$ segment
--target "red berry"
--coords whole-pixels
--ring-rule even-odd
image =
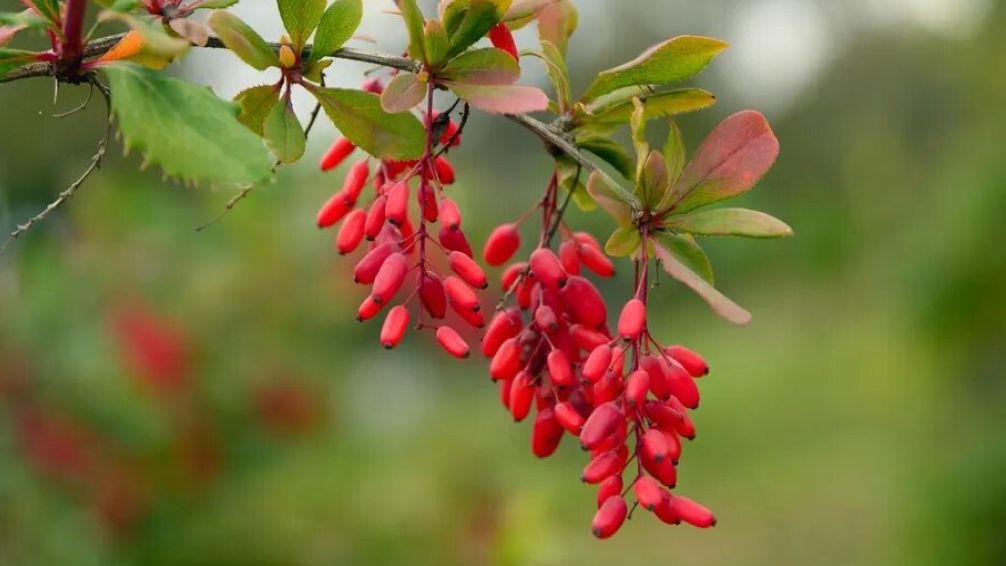
[[[608,369],[611,362],[612,354],[612,348],[606,344],[602,344],[592,351],[583,365],[581,372],[584,380],[592,384],[598,382],[604,375]]]
[[[625,385],[625,399],[630,406],[641,407],[645,401],[649,390],[650,375],[644,370],[636,370],[629,375]]]
[[[439,156],[435,159],[434,163],[437,179],[444,185],[452,185],[455,181],[455,172],[453,167],[447,158],[443,156]]]
[[[395,243],[390,242],[379,245],[373,249],[358,262],[354,269],[354,281],[361,284],[369,284],[373,283],[381,267],[386,259],[392,254],[399,251],[399,246]]]
[[[398,345],[402,339],[409,323],[410,318],[410,314],[407,308],[403,305],[398,305],[389,311],[384,321],[381,332],[380,339],[383,346],[387,349],[391,349]]]
[[[680,524],[681,520],[675,511],[671,508],[670,503],[671,497],[669,494],[664,500],[653,509],[654,514],[663,522],[667,524],[674,525]]]
[[[346,194],[340,191],[334,194],[319,210],[316,221],[319,228],[327,228],[337,223],[349,213],[355,207],[355,201],[348,201]]]
[[[621,337],[631,341],[638,339],[646,326],[646,306],[644,302],[637,298],[633,298],[625,304],[619,318],[618,325],[618,332]]]
[[[547,287],[554,289],[558,289],[563,287],[567,284],[568,276],[557,256],[550,249],[544,248],[540,248],[531,254],[529,263],[532,272],[538,281]]]
[[[570,327],[570,334],[573,341],[578,348],[588,351],[592,351],[597,347],[608,343],[610,339],[602,333],[580,324],[575,324]]]
[[[537,327],[544,332],[551,333],[558,329],[559,324],[554,310],[552,308],[546,305],[542,305],[535,311],[534,320]]]
[[[440,319],[444,318],[446,314],[447,302],[446,296],[443,285],[439,277],[433,273],[427,272],[423,277],[422,283],[419,294],[422,305],[433,318]]]
[[[599,328],[607,323],[607,312],[605,303],[599,291],[591,282],[579,276],[570,277],[562,293],[568,307],[569,312],[576,322],[580,322],[592,328]]]
[[[619,473],[608,478],[599,484],[597,496],[597,505],[599,509],[609,497],[615,496],[619,496],[623,488],[623,480]]]
[[[559,387],[573,387],[575,382],[571,366],[567,356],[562,350],[557,349],[553,349],[549,354],[547,358],[547,367],[553,384]]]
[[[498,266],[507,262],[516,252],[520,246],[521,240],[517,227],[513,224],[503,224],[495,229],[490,235],[486,243],[484,250],[484,256],[485,260],[489,265]]]
[[[361,209],[354,209],[346,218],[338,232],[336,240],[336,245],[340,254],[345,254],[353,252],[364,238],[364,229],[367,217],[367,213]]]
[[[520,346],[516,338],[510,338],[502,343],[492,360],[490,364],[490,374],[493,380],[508,380],[514,378],[521,369],[522,365],[520,358]]]
[[[560,425],[572,434],[578,436],[580,433],[584,423],[584,418],[571,403],[567,402],[559,403],[555,406],[555,416]]]
[[[566,272],[570,275],[580,275],[580,262],[577,248],[580,245],[574,240],[566,240],[559,246],[559,258]]]
[[[634,489],[638,503],[648,510],[652,511],[663,504],[665,500],[669,496],[659,484],[649,476],[642,476],[636,482]]]
[[[463,230],[459,229],[453,230],[446,226],[442,226],[439,232],[439,242],[447,251],[457,251],[473,258],[473,250]]]
[[[509,408],[513,417],[516,422],[522,421],[529,413],[534,397],[535,390],[530,374],[525,371],[520,371],[514,378],[511,387]]]
[[[474,311],[465,309],[459,310],[455,309],[459,316],[472,326],[479,329],[483,328],[485,325],[485,321],[484,314],[480,311]]]
[[[461,141],[461,137],[459,134],[457,138],[454,137],[460,127],[454,120],[449,120],[446,128],[439,141],[440,145],[445,145],[449,142],[451,142],[451,148],[459,145]]]
[[[687,409],[676,397],[670,397],[667,401],[667,405],[676,411],[681,415],[681,421],[674,427],[680,435],[689,439],[694,439],[696,434],[696,430],[693,422],[687,411]]]
[[[437,329],[436,336],[437,341],[443,348],[446,351],[457,358],[467,358],[471,354],[467,344],[453,328],[446,326],[442,326]]]
[[[579,438],[582,447],[586,449],[594,449],[600,445],[618,428],[620,423],[624,423],[622,412],[614,402],[606,402],[596,408],[586,421]]]
[[[320,167],[322,171],[328,171],[336,167],[344,161],[357,148],[348,139],[341,137],[333,143],[320,160]]]
[[[617,450],[610,450],[599,454],[591,459],[585,467],[581,475],[581,480],[589,484],[597,484],[614,475],[620,472],[624,462]]]
[[[417,193],[417,201],[423,214],[425,220],[432,223],[437,221],[439,214],[439,209],[435,194],[433,189],[427,185],[421,184]]]
[[[452,230],[457,230],[460,228],[462,221],[461,213],[456,203],[452,200],[448,198],[442,198],[440,205],[440,220],[442,225]]]
[[[505,340],[512,338],[518,335],[523,327],[523,322],[518,312],[514,309],[497,312],[491,321],[486,332],[482,342],[482,351],[485,356],[490,357],[495,355]]]
[[[573,238],[582,246],[588,246],[600,251],[604,249],[595,237],[589,233],[581,231],[573,234]]]
[[[584,245],[579,248],[579,259],[586,267],[601,277],[610,277],[614,275],[614,264],[600,249],[590,245]]]
[[[667,347],[666,354],[679,363],[692,377],[699,377],[707,375],[709,371],[708,365],[700,355],[693,351],[683,346],[677,345]]]
[[[362,322],[371,319],[379,313],[383,307],[383,304],[375,300],[372,296],[368,296],[361,304],[358,310],[357,319]]]
[[[368,240],[373,241],[379,235],[385,224],[387,195],[380,195],[372,204],[367,214],[365,224],[365,236]]]
[[[375,94],[379,95],[383,93],[384,86],[380,79],[376,78],[372,78],[365,81],[364,82],[361,87],[361,90]]]
[[[515,60],[519,59],[518,51],[512,34],[505,22],[500,22],[490,29],[488,36],[494,47],[505,51],[511,55]]]
[[[649,458],[656,462],[660,462],[666,459],[670,459],[669,456],[671,449],[670,445],[665,435],[655,428],[651,428],[643,434],[642,443],[642,449]]]
[[[605,500],[595,515],[592,522],[592,532],[597,538],[604,539],[608,538],[618,531],[625,519],[627,514],[627,507],[623,498],[619,495],[614,495]]]
[[[381,303],[386,303],[390,301],[402,286],[406,275],[409,269],[408,261],[405,255],[399,252],[391,255],[386,259],[378,272],[373,284],[372,291],[372,296],[375,301]]]
[[[558,421],[554,409],[546,407],[538,411],[532,430],[532,450],[535,455],[540,458],[546,458],[555,452],[563,436],[564,430]]]
[[[399,181],[387,192],[387,200],[385,214],[388,221],[397,226],[401,226],[405,224],[407,220],[408,210],[408,202],[409,190],[406,181]]]
[[[475,312],[479,311],[481,307],[477,296],[473,290],[460,279],[455,276],[449,276],[444,279],[444,287],[449,303],[456,312]]]
[[[501,288],[505,291],[509,291],[518,281],[523,273],[527,270],[528,266],[526,262],[517,262],[507,267],[501,275]]]
[[[669,367],[667,374],[667,384],[671,394],[675,397],[686,407],[690,409],[698,408],[700,397],[698,388],[695,382],[687,372],[680,366],[674,365]]]
[[[642,449],[637,455],[645,470],[661,483],[672,489],[676,484],[677,472],[674,462],[667,457],[658,461],[651,457],[648,451]]]
[[[364,187],[369,176],[369,164],[366,159],[362,159],[353,164],[346,176],[344,180],[342,191],[346,198],[355,202],[359,197]]]
[[[714,514],[709,509],[694,501],[686,497],[680,496],[672,496],[669,502],[670,509],[674,513],[682,520],[694,526],[701,528],[707,528],[716,525],[716,519]]]
[[[448,263],[452,271],[467,283],[473,287],[479,289],[484,289],[488,287],[488,283],[487,278],[481,267],[470,257],[458,251],[451,251],[448,255]]]

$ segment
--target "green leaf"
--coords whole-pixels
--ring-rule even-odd
[[[48,21],[50,27],[57,29],[60,27],[61,17],[61,9],[59,0],[21,0],[22,4],[33,9],[42,17]]]
[[[714,276],[712,266],[708,257],[692,236],[670,233],[663,230],[651,233],[665,248],[690,270],[697,274],[704,280],[710,284],[714,284]]]
[[[555,45],[546,40],[542,40],[542,51],[526,50],[521,53],[540,58],[545,64],[547,74],[556,92],[559,113],[565,113],[572,105],[572,97],[567,65],[564,57]]]
[[[772,166],[779,152],[779,144],[766,119],[760,113],[753,111],[744,111],[729,117],[718,126],[697,149],[692,161],[688,164],[674,188],[670,203],[673,211],[680,213],[736,196],[752,188]]]
[[[380,99],[377,95],[352,89],[322,88],[312,86],[307,89],[313,94],[334,124],[346,138],[372,155],[384,159],[401,160],[419,158],[425,149],[425,129],[416,117],[409,113],[390,114],[382,109]]]
[[[362,21],[363,11],[362,0],[336,0],[324,13],[316,32],[310,58],[311,61],[316,61],[321,58],[330,55],[343,46],[354,34]]]
[[[642,171],[650,152],[650,148],[646,138],[646,128],[645,109],[642,103],[637,97],[633,99],[634,110],[630,120],[631,136],[632,142],[636,155],[637,166],[636,177],[637,184],[639,183]]]
[[[793,236],[793,231],[787,224],[767,214],[757,211],[739,208],[724,208],[687,213],[680,215],[672,215],[666,219],[665,226],[675,231],[708,236],[738,236],[756,238],[776,238]]]
[[[0,77],[6,76],[11,71],[35,60],[37,53],[25,50],[5,48],[0,48]]]
[[[660,260],[663,267],[668,274],[690,288],[706,301],[719,316],[737,325],[744,325],[750,322],[751,318],[750,313],[735,303],[713,287],[711,283],[698,274],[681,259],[681,242],[688,243],[686,239],[666,233],[658,233],[653,235],[654,253]]]
[[[472,106],[489,113],[504,114],[513,114],[540,111],[547,109],[549,101],[547,95],[536,87],[517,85],[499,85],[491,86],[449,82],[443,83],[452,89],[455,94],[467,102]]]
[[[702,71],[717,54],[727,47],[726,43],[712,38],[697,36],[680,36],[657,45],[643,53],[635,59],[617,67],[599,73],[594,82],[584,95],[583,100],[591,100],[620,88],[638,85],[661,85],[685,80]]]
[[[672,186],[677,182],[685,165],[687,160],[684,143],[680,129],[674,120],[669,120],[669,129],[668,138],[664,148],[664,158],[667,165],[669,178]],[[667,194],[669,198],[673,194],[673,191]]]
[[[486,85],[507,85],[516,82],[520,76],[520,68],[512,56],[506,52],[496,48],[491,47],[467,51],[461,55],[449,61],[445,67],[437,73],[437,78],[447,81],[469,84]]]
[[[539,12],[548,5],[556,3],[559,0],[514,0],[504,15],[503,20],[510,25],[514,22],[519,22],[531,19],[538,15]]]
[[[163,26],[153,21],[140,18],[127,14],[110,11],[104,11],[99,16],[98,20],[102,22],[113,20],[124,23],[130,27],[141,40],[142,50],[147,57],[160,58],[164,66],[172,59],[184,55],[190,48],[189,41],[168,34]]]
[[[237,4],[240,0],[205,0],[197,6],[197,9],[223,9]]]
[[[578,139],[576,145],[581,148],[589,151],[611,165],[623,176],[630,180],[634,178],[635,172],[635,162],[622,145],[608,138],[597,137],[597,138]]]
[[[636,252],[640,247],[642,242],[641,234],[636,226],[627,226],[616,229],[611,235],[605,245],[605,252],[614,257],[625,257],[630,256]]]
[[[301,51],[321,21],[326,5],[326,0],[277,0],[279,10],[285,29],[289,33],[295,53]]]
[[[586,190],[586,187],[583,181],[583,172],[581,167],[574,161],[563,153],[555,157],[556,173],[560,187],[566,191],[572,193],[572,199],[581,210],[588,211],[594,210],[597,206]]]
[[[386,86],[380,98],[382,107],[386,112],[395,113],[408,111],[424,100],[427,94],[427,82],[419,80],[418,75],[402,72],[394,77]]]
[[[469,0],[467,9],[461,21],[457,24],[457,28],[452,31],[450,26],[446,27],[450,34],[450,48],[448,52],[448,57],[454,57],[485,36],[496,24],[500,22],[509,7],[511,0]]]
[[[228,49],[232,51],[240,58],[255,69],[262,70],[271,67],[281,67],[280,61],[267,42],[249,26],[231,13],[224,11],[216,11],[208,18],[207,23]]]
[[[666,162],[660,152],[653,150],[649,154],[641,170],[641,175],[636,187],[636,194],[646,210],[656,210],[660,202],[665,199],[670,189],[670,180]]]
[[[425,46],[425,19],[414,0],[394,0],[401,13],[406,23],[409,39],[408,53],[413,58],[422,61],[426,61]]]
[[[648,120],[696,111],[712,106],[716,101],[716,97],[707,91],[696,88],[686,88],[653,95],[638,97],[643,101],[645,109],[644,118]],[[629,121],[634,107],[630,99],[623,102],[611,104],[594,111],[590,120],[602,123],[619,122]],[[617,92],[638,92],[637,88],[632,87]]]
[[[609,213],[621,227],[630,226],[633,222],[633,197],[623,190],[601,170],[596,170],[591,174],[586,187],[588,192],[595,202]]]
[[[438,68],[443,64],[447,57],[447,53],[449,49],[449,36],[443,24],[438,19],[429,19],[426,24],[424,34],[425,49],[427,64],[434,68]]]
[[[197,86],[135,64],[119,62],[103,68],[110,82],[113,109],[127,148],[139,148],[148,162],[160,165],[166,174],[188,180],[215,183],[254,184],[266,181],[271,175],[271,159],[260,138],[238,121],[238,106],[217,97],[208,88]]]
[[[279,161],[285,163],[294,163],[304,155],[306,140],[304,131],[291,106],[287,100],[278,100],[266,117],[263,126],[263,130],[266,142]]]
[[[538,14],[538,24],[539,38],[542,42],[547,41],[553,44],[562,55],[566,54],[569,37],[574,33],[578,24],[578,13],[571,0],[561,0],[543,7]]]
[[[239,121],[260,136],[264,135],[263,127],[266,117],[279,99],[279,87],[272,85],[264,85],[249,88],[242,91],[234,98],[234,102],[240,107]]]
[[[324,71],[334,63],[334,59],[324,59],[311,62],[304,68],[302,75],[304,79],[316,83],[322,82]]]

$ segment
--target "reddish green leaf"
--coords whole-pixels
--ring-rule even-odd
[[[697,36],[680,36],[657,45],[643,53],[635,59],[617,67],[601,72],[584,96],[583,100],[591,100],[620,88],[639,85],[661,85],[685,80],[702,71],[717,54],[727,47],[726,43],[712,38]]]
[[[738,236],[756,238],[776,238],[793,236],[793,231],[787,224],[767,214],[757,211],[739,208],[726,208],[692,212],[680,215],[673,215],[667,218],[665,226],[676,231],[708,236]]]
[[[587,184],[587,191],[597,204],[607,211],[616,221],[621,226],[630,226],[633,221],[633,197],[622,189],[602,171],[596,169],[591,175]]]
[[[712,106],[716,101],[716,97],[707,91],[696,88],[685,88],[648,96],[639,96],[644,104],[646,120],[669,116],[696,111]],[[616,98],[605,105],[594,105],[597,109],[593,111],[594,116],[589,120],[599,122],[625,122],[630,119],[633,108],[631,98],[619,103]],[[639,93],[638,89],[629,88],[625,90],[625,95],[634,92]]]
[[[433,68],[439,68],[447,58],[447,53],[449,49],[449,36],[443,24],[438,19],[431,19],[426,22],[424,35],[426,60],[427,65]]]
[[[665,233],[653,234],[653,248],[655,254],[668,274],[690,288],[706,301],[719,316],[737,325],[744,325],[750,322],[751,318],[750,313],[725,296],[709,282],[689,267],[680,258],[680,252],[674,253],[673,249],[681,243],[681,237]]]
[[[457,24],[455,29],[445,18],[445,23],[450,36],[450,48],[448,52],[448,57],[452,57],[461,53],[477,41],[485,36],[493,26],[500,22],[509,7],[511,0],[469,0],[463,16]]]
[[[636,226],[632,225],[618,228],[610,236],[605,245],[605,252],[614,257],[626,257],[632,255],[640,248],[642,241],[640,231]]]
[[[470,50],[451,60],[447,64],[436,76],[440,79],[451,82],[481,85],[510,85],[520,78],[520,69],[514,58],[504,51],[496,48],[489,47],[480,49]]]
[[[569,38],[577,28],[578,22],[578,12],[570,0],[560,0],[542,8],[539,12],[538,17],[539,38],[543,41],[550,41],[564,56],[566,52]]]
[[[381,96],[381,105],[384,110],[391,113],[404,112],[414,107],[424,99],[427,93],[427,83],[419,80],[416,74],[403,72],[395,76],[387,85]]]
[[[536,87],[517,85],[501,85],[493,86],[479,85],[451,82],[445,82],[458,96],[473,106],[487,112],[499,114],[511,114],[541,111],[547,109],[549,101],[547,95]]]
[[[727,118],[713,131],[699,147],[691,163],[686,167],[674,188],[670,208],[679,213],[687,211],[738,195],[752,188],[771,167],[779,153],[779,144],[767,121],[760,113],[753,111],[744,111]]]
[[[321,88],[308,84],[308,89],[316,98],[328,116],[345,137],[371,155],[384,159],[400,160],[417,158],[422,155],[425,143],[425,129],[416,117],[409,113],[390,113],[383,111],[378,95],[353,89]]]

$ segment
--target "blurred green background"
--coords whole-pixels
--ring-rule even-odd
[[[316,130],[312,157],[254,193],[214,227],[196,232],[233,194],[221,188],[177,186],[113,146],[112,156],[69,204],[0,255],[0,565],[271,564],[1006,564],[1006,132],[1006,1],[954,0],[583,1],[570,63],[581,89],[596,71],[630,58],[653,42],[682,33],[711,34],[734,44],[696,83],[720,94],[719,106],[680,121],[693,144],[729,113],[748,106],[765,110],[782,142],[776,169],[738,205],[764,209],[792,224],[798,237],[784,241],[708,241],[720,287],[755,314],[750,327],[733,329],[680,286],[666,281],[657,289],[653,322],[660,337],[704,352],[712,367],[696,417],[700,436],[685,448],[678,490],[713,507],[721,521],[715,529],[670,528],[641,512],[612,540],[599,542],[589,535],[595,492],[577,481],[584,455],[567,439],[553,458],[538,462],[529,451],[529,423],[515,426],[500,406],[482,360],[452,361],[425,336],[410,336],[399,352],[387,353],[377,344],[378,323],[361,326],[353,317],[364,292],[347,275],[355,259],[336,255],[332,235],[313,228],[313,213],[341,182],[341,172],[319,175],[311,162],[336,135],[329,127]],[[38,78],[0,87],[0,222],[5,233],[44,206],[85,167],[101,129],[100,105],[65,120],[53,119],[52,84]],[[498,118],[477,116],[454,157],[461,181],[453,189],[477,248],[493,226],[519,215],[548,182],[548,162],[527,133]],[[226,95],[263,78],[233,68],[226,54],[194,52],[177,71]],[[367,0],[369,31],[389,53],[402,44],[384,2]],[[238,11],[266,32],[278,21],[271,3],[246,0]],[[132,358],[130,337],[150,336],[169,366]],[[572,222],[602,236],[613,227],[605,217],[575,213]],[[628,269],[603,287],[614,303],[625,298]],[[335,81],[357,85],[360,67],[338,64]],[[84,90],[62,87],[56,109],[72,108]],[[541,68],[530,62],[527,76],[541,82]],[[534,32],[517,37],[531,47]]]

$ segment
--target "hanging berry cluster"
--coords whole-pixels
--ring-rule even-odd
[[[699,406],[697,379],[708,372],[701,356],[681,346],[666,346],[649,332],[650,284],[658,268],[700,296],[721,318],[746,325],[751,315],[713,287],[712,266],[696,238],[709,236],[782,237],[793,234],[786,224],[762,212],[739,208],[704,208],[749,191],[771,167],[778,154],[778,141],[762,114],[747,110],[724,119],[688,159],[675,116],[711,107],[717,98],[700,88],[670,86],[698,75],[728,45],[710,37],[679,36],[657,44],[630,61],[598,73],[580,97],[574,97],[566,57],[579,18],[572,0],[440,0],[436,17],[425,17],[414,0],[395,0],[409,43],[403,56],[393,56],[347,48],[363,17],[363,0],[276,0],[286,33],[272,45],[227,9],[239,0],[150,0],[109,3],[98,25],[129,25],[128,33],[88,41],[83,27],[89,0],[22,0],[28,11],[0,19],[0,82],[45,75],[67,84],[87,83],[101,91],[127,145],[176,178],[244,187],[227,208],[305,153],[306,139],[322,109],[342,136],[321,159],[321,170],[333,170],[358,151],[367,154],[349,166],[340,189],[319,209],[318,227],[338,226],[335,245],[341,254],[361,252],[352,277],[369,288],[357,312],[361,322],[385,313],[379,342],[389,350],[399,344],[410,327],[431,333],[442,348],[459,359],[471,356],[468,336],[482,330],[481,347],[504,404],[517,422],[535,411],[531,448],[539,458],[552,454],[566,433],[591,454],[581,479],[598,487],[598,509],[591,528],[597,537],[610,537],[630,514],[626,498],[667,522],[707,527],[716,523],[711,511],[683,496],[673,495],[682,440],[696,434],[689,412]],[[502,267],[502,297],[495,313],[485,313],[478,292],[489,286],[462,226],[462,212],[444,191],[456,178],[446,153],[460,143],[470,108],[505,116],[541,139],[554,164],[544,195],[527,214],[492,231],[481,258],[491,267]],[[185,55],[192,46],[227,49],[254,69],[280,71],[279,82],[246,88],[229,105],[205,89],[160,72],[168,63]],[[612,330],[607,302],[590,278],[614,276],[616,257],[631,262],[634,279]],[[324,74],[339,59],[363,61],[390,71],[356,89],[326,87]],[[602,209],[617,226],[603,245],[589,233],[572,230],[563,217],[570,202],[587,211]],[[20,30],[45,29],[51,49],[34,51],[5,47]],[[70,197],[105,155],[107,132],[88,171],[50,206],[10,235],[14,238]],[[518,84],[524,62],[541,61],[554,91]],[[537,211],[542,217],[535,247],[525,259],[512,262],[521,248],[521,229]],[[292,107],[294,88],[305,90],[317,103],[305,128]],[[539,46],[519,50],[511,31],[536,23]],[[663,149],[650,148],[652,122],[667,134]],[[436,112],[434,93],[454,96],[453,106]],[[205,27],[188,19],[193,12],[211,8]],[[628,125],[631,147],[615,140]],[[551,112],[548,124],[527,114]]]

